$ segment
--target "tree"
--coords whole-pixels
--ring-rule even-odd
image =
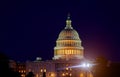
[[[46,77],[46,72],[43,72],[43,77]]]
[[[0,77],[21,77],[19,73],[12,70],[9,66],[9,60],[7,56],[5,54],[1,53],[0,54]]]

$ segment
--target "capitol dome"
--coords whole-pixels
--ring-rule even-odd
[[[71,25],[72,20],[71,22],[70,17],[70,16],[69,15],[66,21],[66,26],[60,33],[56,42],[56,45],[54,49],[54,59],[67,59],[65,60],[74,59],[82,59],[83,57],[83,47],[81,45],[81,39],[80,41],[79,35],[75,29],[74,30],[72,26]]]
[[[59,35],[58,40],[80,40],[79,36],[76,30],[72,29],[65,29],[61,31]]]

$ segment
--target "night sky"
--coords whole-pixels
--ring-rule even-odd
[[[93,59],[100,55],[104,56],[108,59],[114,61],[120,61],[120,10],[120,6],[118,2],[109,0],[72,0],[74,1],[68,0],[37,0],[39,1],[32,0],[34,1],[28,0],[4,0],[0,5],[0,52],[4,53],[11,59],[18,61],[35,60],[36,56],[42,57],[43,60],[47,60],[52,59],[54,52],[53,47],[54,49],[55,43],[60,32],[65,26],[65,22],[67,18],[67,14],[70,13],[71,15],[72,25],[74,29],[78,32],[82,41],[82,44],[85,50],[84,49],[85,55],[86,56],[84,57]]]

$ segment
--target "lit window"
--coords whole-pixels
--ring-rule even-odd
[[[67,54],[67,51],[65,49],[65,54]]]
[[[84,77],[84,74],[82,73],[80,73],[80,77]]]
[[[70,49],[70,53],[71,55],[71,51]]]
[[[69,50],[67,50],[67,54],[69,54]]]
[[[44,72],[46,72],[46,69],[44,69]]]
[[[24,69],[24,74],[26,72]]]
[[[64,50],[62,50],[63,52],[63,56],[64,54]]]
[[[43,72],[42,68],[40,71],[41,72]]]
[[[72,76],[71,72],[70,75],[71,76]]]
[[[38,77],[38,74],[36,74],[36,77]]]
[[[54,77],[54,73],[51,73],[51,77]]]
[[[21,70],[21,73],[23,73],[23,70]]]
[[[68,68],[65,69],[68,70]]]
[[[22,73],[21,77],[25,77],[24,73],[23,75]]]
[[[73,50],[71,50],[71,54],[73,54]]]
[[[64,72],[62,75],[63,76],[65,76]]]

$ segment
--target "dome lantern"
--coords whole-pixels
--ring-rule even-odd
[[[66,26],[65,29],[73,29],[71,23],[72,22],[70,18],[70,14],[68,14],[66,22]]]

